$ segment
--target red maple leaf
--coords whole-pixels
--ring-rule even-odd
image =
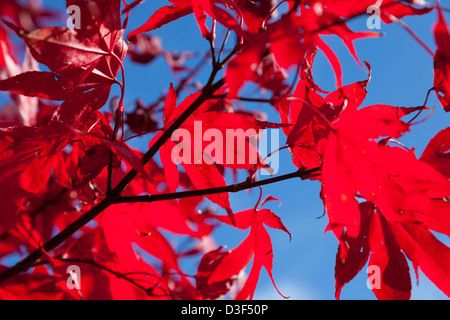
[[[433,88],[436,92],[439,100],[445,111],[450,112],[450,101],[449,94],[450,86],[449,82],[450,68],[450,36],[447,24],[444,16],[442,10],[438,7],[438,21],[435,26],[434,31],[435,40],[438,48],[435,54],[434,61],[434,86]]]
[[[273,262],[273,251],[271,239],[264,225],[277,229],[282,230],[290,235],[290,233],[279,217],[271,211],[267,209],[262,209],[254,208],[239,212],[234,215],[234,224],[228,216],[213,216],[214,218],[243,230],[250,228],[248,236],[235,248],[222,254],[219,261],[213,267],[208,270],[207,283],[208,286],[215,286],[233,282],[234,277],[238,275],[247,265],[253,257],[253,264],[247,279],[236,298],[240,300],[249,298],[252,299],[258,280],[261,269],[265,268],[279,294],[284,297],[276,287],[272,274]]]
[[[78,5],[81,9],[81,29],[74,30],[63,27],[46,27],[30,32],[5,21],[7,25],[17,33],[25,42],[34,58],[38,62],[46,65],[51,70],[47,72],[27,72],[0,82],[0,91],[12,91],[24,95],[59,101],[64,101],[53,116],[53,120],[70,123],[75,121],[86,110],[94,111],[100,109],[107,101],[112,85],[117,82],[116,78],[127,50],[127,46],[122,38],[123,32],[120,15],[120,0],[116,0],[107,6],[111,9],[104,14],[100,8],[104,6],[104,0],[99,0],[89,3],[78,1],[68,1],[67,5]]]
[[[435,240],[413,236],[400,239],[405,232],[415,232],[420,229],[430,234],[428,229],[449,235],[450,220],[446,217],[450,204],[443,199],[450,194],[450,185],[448,179],[430,165],[418,159],[410,152],[398,147],[388,147],[373,140],[381,136],[398,137],[409,129],[409,125],[399,119],[417,108],[395,108],[387,106],[372,106],[343,114],[335,126],[326,143],[322,173],[322,189],[324,202],[329,222],[328,230],[332,230],[340,241],[342,248],[339,252],[337,282],[337,297],[343,284],[348,282],[350,270],[360,270],[366,256],[368,244],[373,256],[368,265],[376,265],[383,270],[381,287],[374,289],[376,296],[384,299],[409,298],[408,269],[399,249],[403,250],[410,260],[426,274],[433,281],[437,281],[434,274],[441,271],[429,267],[420,256],[415,255],[418,246],[427,246],[427,242]],[[367,205],[361,209],[358,198],[363,198],[372,203],[380,217],[373,220],[367,218]],[[442,280],[441,289],[448,294],[447,280]],[[441,243],[438,247],[445,251],[450,250]],[[422,249],[426,255],[431,253],[427,247]],[[367,236],[368,227],[375,234]],[[348,256],[350,263],[343,265]],[[365,225],[371,220],[370,228]],[[438,274],[444,278],[449,275]],[[355,253],[362,247],[361,253]]]

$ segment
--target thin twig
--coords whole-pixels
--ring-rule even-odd
[[[227,32],[224,39],[220,50],[217,58],[217,61],[220,61],[223,53],[224,51],[225,46],[231,33],[231,30],[227,30]]]
[[[89,260],[72,258],[57,258],[56,260],[63,262],[75,263],[88,264],[111,274],[115,276],[119,279],[122,279],[142,290],[148,295],[155,297],[159,297],[172,296],[171,292],[169,288],[164,289],[159,286],[158,287],[163,291],[169,292],[167,294],[161,295],[156,295],[152,292],[154,289],[144,287],[144,286],[138,283],[134,280],[128,277],[129,273],[124,273],[118,272],[101,264],[100,264],[93,260]],[[51,264],[51,261],[41,261],[33,265],[34,266],[46,264]],[[140,273],[143,275],[156,277],[160,283],[161,278],[151,274],[147,273]],[[156,283],[151,283],[154,285]]]

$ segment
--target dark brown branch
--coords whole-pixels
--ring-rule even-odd
[[[292,173],[287,174],[263,180],[251,182],[252,181],[247,181],[236,184],[220,187],[205,189],[179,192],[162,194],[158,194],[139,196],[120,197],[115,203],[130,203],[151,202],[186,198],[190,197],[203,196],[222,193],[236,193],[245,190],[291,179],[296,178],[301,178],[303,179],[314,173],[318,172],[321,168],[319,167],[307,170],[300,169]]]

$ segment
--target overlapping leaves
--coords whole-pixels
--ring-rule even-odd
[[[202,36],[212,43],[216,38],[216,22],[232,32],[238,41],[224,67],[225,86],[208,96],[167,142],[161,143],[161,137],[207,90],[197,90],[178,103],[181,86],[176,90],[172,84],[164,100],[159,127],[152,117],[152,131],[158,131],[148,146],[160,144],[159,161],[151,159],[145,168],[141,161],[142,153],[115,139],[110,114],[99,112],[108,100],[113,84],[123,85],[117,79],[127,52],[121,15],[127,15],[143,1],[136,1],[122,11],[120,0],[67,0],[67,7],[75,5],[81,9],[81,30],[58,27],[34,28],[35,23],[44,13],[34,13],[15,2],[0,4],[0,13],[5,22],[0,28],[0,90],[10,92],[13,98],[24,96],[35,98],[31,104],[17,103],[19,120],[11,119],[0,128],[0,199],[4,208],[0,217],[0,258],[4,259],[20,251],[41,250],[42,258],[31,272],[9,279],[0,288],[1,298],[76,299],[216,299],[235,293],[232,297],[238,299],[253,298],[261,270],[265,270],[279,293],[273,274],[274,250],[267,227],[290,233],[278,215],[258,204],[253,208],[233,213],[228,193],[200,192],[227,186],[226,173],[245,172],[252,184],[257,169],[269,169],[250,140],[266,128],[281,128],[286,136],[286,143],[298,168],[321,171],[310,178],[319,180],[328,224],[327,231],[333,232],[339,243],[335,266],[336,298],[340,297],[344,287],[366,266],[375,273],[369,275],[375,296],[380,299],[407,299],[411,297],[410,260],[418,276],[419,269],[446,294],[450,296],[450,250],[435,233],[450,236],[449,128],[441,130],[431,139],[420,158],[412,150],[391,144],[414,127],[407,118],[425,110],[426,106],[398,107],[386,105],[361,106],[366,96],[372,68],[367,62],[368,78],[348,85],[343,84],[343,70],[338,56],[323,39],[325,35],[337,35],[358,64],[362,65],[353,43],[356,39],[380,36],[378,32],[356,32],[348,28],[347,21],[366,12],[370,1],[288,1],[288,11],[278,16],[273,1],[178,0],[157,10],[144,25],[129,34],[131,60],[145,65],[164,52],[157,38],[142,33],[154,30],[192,13]],[[111,183],[116,186],[132,168],[140,173],[122,194],[141,202],[113,204],[52,252],[46,252],[41,245],[107,196]],[[449,105],[449,33],[443,10],[438,7],[438,20],[433,31],[437,46],[434,62],[434,89],[446,112]],[[236,108],[234,104],[249,82],[272,93],[271,103],[280,114],[281,124],[259,120],[250,110]],[[415,5],[401,1],[384,1],[381,6],[383,23],[391,23],[406,16],[428,14],[434,7]],[[323,90],[313,81],[312,70],[315,54],[320,49],[334,70],[336,89],[330,93]],[[212,233],[221,223],[248,234],[230,251],[213,243]],[[225,138],[228,130],[244,132],[243,149],[229,148],[225,141],[199,144],[209,130]],[[27,45],[26,57],[46,66],[47,72],[27,62],[19,68],[6,30],[18,36]],[[83,267],[82,288],[73,292],[66,287],[67,267],[75,263]],[[181,259],[196,255],[200,258],[195,274],[185,275]],[[292,69],[301,77],[292,94],[286,82]],[[188,238],[188,246],[173,246],[173,235]],[[199,192],[196,196],[174,200],[180,191]],[[228,214],[213,213],[206,198]],[[140,104],[142,112],[157,112],[157,105],[148,109]],[[152,196],[167,196],[165,201],[152,201]],[[184,159],[181,163],[174,162],[174,153]],[[249,161],[253,150],[257,161]],[[28,12],[28,20],[18,19]]]

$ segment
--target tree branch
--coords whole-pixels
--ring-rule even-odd
[[[156,194],[140,196],[135,196],[121,197],[114,203],[131,203],[150,202],[170,200],[209,195],[229,192],[230,193],[235,193],[252,188],[270,184],[295,178],[304,178],[314,173],[318,172],[322,168],[318,167],[312,169],[306,170],[302,168],[294,172],[276,177],[258,181],[250,182],[252,181],[246,181],[236,184],[220,187],[205,189],[179,192],[162,194]]]

